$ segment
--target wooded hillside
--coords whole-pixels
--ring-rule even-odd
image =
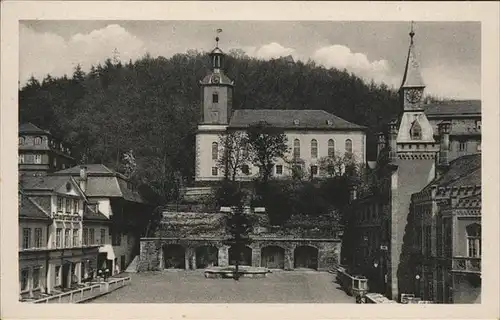
[[[198,83],[208,71],[209,61],[205,53],[191,51],[185,54],[178,54],[169,59],[163,57],[153,58],[148,55],[134,62],[114,63],[109,59],[102,65],[94,66],[87,75],[78,66],[73,75],[57,78],[47,75],[42,83],[32,78],[19,92],[20,122],[31,122],[51,132],[72,145],[78,161],[89,163],[102,163],[112,168],[123,171],[123,154],[132,149],[136,164],[132,178],[147,183],[168,199],[175,196],[174,184],[183,178],[188,179],[194,176],[194,143],[196,125],[199,118],[200,88]],[[375,147],[375,132],[398,112],[398,93],[383,85],[368,83],[348,72],[316,66],[313,62],[299,62],[291,63],[281,59],[266,61],[250,58],[239,51],[231,51],[226,60],[226,74],[235,81],[234,108],[267,109],[322,109],[357,124],[367,126],[368,157],[373,158]]]

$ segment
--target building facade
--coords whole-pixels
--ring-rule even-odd
[[[346,232],[344,248],[351,248],[352,253],[345,256],[344,261],[354,272],[368,276],[371,290],[386,294],[390,298],[399,300],[400,294],[416,292],[418,296],[429,299],[433,290],[427,283],[435,284],[436,274],[432,268],[416,269],[420,250],[429,250],[430,246],[418,247],[415,252],[412,245],[414,230],[412,221],[418,217],[419,221],[434,221],[422,218],[436,212],[437,207],[431,205],[432,201],[426,199],[427,207],[419,204],[413,212],[412,195],[420,192],[439,176],[448,170],[450,159],[460,159],[463,155],[480,153],[480,103],[466,101],[435,104],[425,104],[422,100],[425,86],[421,76],[415,50],[414,35],[413,30],[410,34],[410,43],[405,71],[400,93],[400,100],[402,111],[399,117],[389,123],[388,130],[379,135],[377,163],[367,178],[366,184],[354,194],[358,197],[352,201],[348,228]],[[429,229],[435,237],[435,227],[426,226],[426,233],[429,237]],[[439,282],[441,286],[444,281],[440,271]],[[424,231],[419,229],[416,234],[422,236]],[[426,286],[420,288],[416,287],[425,282]]]
[[[414,273],[419,275],[414,288],[416,296],[439,303],[480,303],[481,283],[481,156],[476,154],[459,157],[449,163],[440,163],[445,167],[440,175],[420,192],[413,195],[409,223],[413,231],[413,239],[407,239],[412,244],[411,251]]]
[[[273,127],[282,129],[288,139],[288,151],[284,158],[275,163],[272,176],[281,177],[291,176],[293,167],[288,164],[295,159],[300,158],[300,163],[296,161],[293,166],[299,166],[301,170],[313,175],[320,176],[325,173],[320,170],[318,162],[320,158],[347,153],[352,154],[358,162],[365,163],[366,145],[365,127],[347,121],[336,116],[321,110],[267,110],[263,109],[255,110],[249,109],[233,110],[233,98],[234,82],[223,71],[225,54],[217,47],[210,53],[211,63],[211,72],[200,82],[201,88],[201,101],[200,120],[196,137],[196,181],[222,180],[224,175],[218,163],[223,151],[220,142],[220,136],[230,131],[242,132],[250,126],[263,122]],[[237,180],[248,180],[254,178],[259,172],[259,168],[249,163],[238,170]]]
[[[19,166],[18,166],[20,175],[25,175],[38,176],[70,167],[75,165],[75,161],[71,154],[70,148],[59,139],[55,137],[48,131],[42,129],[31,123],[26,123],[19,126],[19,154],[18,156]]]
[[[83,232],[83,218],[87,199],[76,181],[70,177],[55,177],[51,176],[29,177],[24,176],[21,181],[20,205],[19,212],[20,224],[19,267],[21,299],[32,298],[55,293],[77,286],[85,280],[85,274],[89,274],[91,269],[96,269],[98,245],[86,243]]]
[[[99,246],[99,269],[107,268],[113,275],[125,270],[139,252],[139,239],[148,221],[148,216],[152,208],[141,196],[135,186],[123,175],[108,168],[101,164],[89,164],[81,166],[77,166],[56,172],[50,175],[61,177],[70,177],[78,181],[80,186],[88,200],[90,208],[88,222],[85,226],[89,235]]]

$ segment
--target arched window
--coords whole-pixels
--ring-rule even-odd
[[[422,138],[422,130],[420,124],[419,125],[418,121],[414,121],[410,129],[410,135],[412,140],[421,140]]]
[[[19,145],[24,145],[25,141],[24,137],[19,137]]]
[[[293,157],[296,158],[300,158],[300,141],[299,139],[295,139],[294,141],[293,148]]]
[[[329,139],[328,142],[328,156],[329,158],[333,158],[335,154],[335,144],[333,139]]]
[[[316,139],[312,139],[311,142],[311,158],[316,159],[318,156],[318,144]]]
[[[352,154],[352,140],[350,139],[346,139],[345,144],[345,152],[350,154],[351,152]]]
[[[41,137],[35,137],[34,139],[34,143],[35,145],[39,145],[43,142],[42,141]]]
[[[467,226],[466,228],[467,236],[467,240],[468,256],[471,257],[480,257],[481,255],[481,225],[477,223],[473,223],[473,224]]]
[[[213,142],[212,145],[212,160],[217,160],[218,158],[218,144],[217,142]]]

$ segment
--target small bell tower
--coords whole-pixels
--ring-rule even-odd
[[[219,34],[223,31],[217,28],[216,45],[209,55],[210,59],[210,70],[209,72],[200,83],[201,89],[201,115],[200,124],[228,125],[232,113],[232,105],[234,82],[224,73],[225,61],[225,55],[219,47]]]

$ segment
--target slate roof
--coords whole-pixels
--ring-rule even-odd
[[[42,129],[30,122],[25,123],[21,124],[20,124],[18,130],[19,128],[19,133],[23,133],[25,134],[29,133],[38,134],[51,134],[49,131],[45,130]]]
[[[102,164],[86,164],[87,170],[87,184],[85,194],[91,197],[110,197],[123,198],[128,201],[141,203],[145,203],[145,201],[137,191],[128,188],[127,183],[127,179],[121,174],[110,169]],[[54,176],[67,176],[69,175],[78,177],[80,174],[80,166],[76,166],[53,173]]]
[[[26,218],[49,221],[51,220],[49,214],[44,211],[41,206],[37,204],[34,200],[23,194],[19,192],[19,197],[21,197],[20,205],[19,210],[19,219]]]
[[[86,205],[84,211],[83,216],[83,220],[103,221],[111,221],[103,213],[98,210],[96,211],[92,208],[91,207]]]
[[[481,100],[463,100],[459,101],[451,101],[432,103],[425,106],[425,111],[426,115],[430,117],[435,116],[445,116],[468,115],[481,115]]]
[[[235,82],[231,80],[224,72],[220,71],[216,73],[215,72],[211,72],[204,77],[200,82],[200,84],[205,85],[215,84],[218,85],[228,85],[233,86]],[[214,76],[219,78],[219,82],[213,82]]]
[[[30,176],[26,176],[22,178],[21,182],[23,189],[28,190],[32,189],[43,190],[53,190],[61,186],[61,185],[69,180],[67,176],[56,176],[49,175],[45,176],[37,177]]]
[[[407,87],[405,88],[414,87],[424,87],[425,85],[422,78],[419,67],[419,64],[416,56],[414,43],[412,38],[410,44],[406,64],[402,83],[402,87]]]
[[[460,157],[450,162],[449,169],[442,175],[438,178],[433,180],[424,190],[429,188],[433,185],[440,187],[449,187],[472,186],[481,185],[481,154],[474,154]]]
[[[322,110],[302,110],[256,109],[242,109],[234,111],[229,124],[229,128],[244,128],[258,123],[264,121],[274,127],[286,129],[313,129],[346,130],[364,130],[366,127],[355,124]]]

